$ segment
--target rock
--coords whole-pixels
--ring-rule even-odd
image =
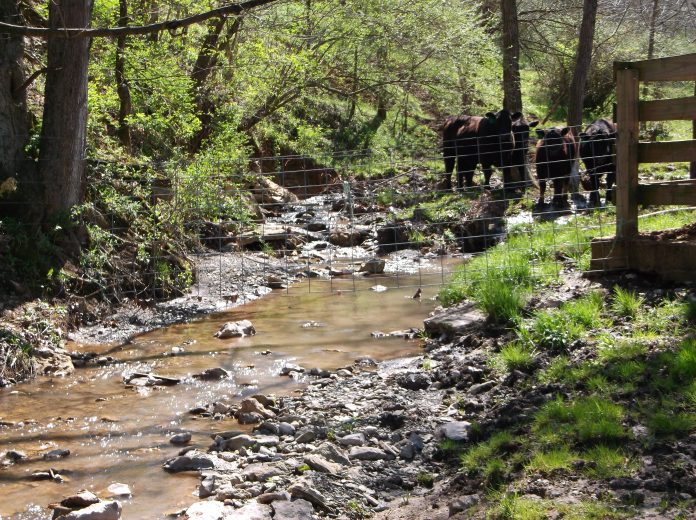
[[[390,458],[388,454],[384,451],[378,448],[370,447],[353,447],[350,451],[349,456],[351,460],[365,460],[369,461],[382,460],[386,460]]]
[[[298,433],[295,438],[295,442],[299,444],[303,444],[312,442],[315,440],[316,436],[313,430],[303,430]]]
[[[365,442],[365,436],[361,433],[356,433],[354,434],[350,434],[343,437],[337,439],[337,441],[340,445],[347,446],[362,446]]]
[[[391,430],[395,430],[401,428],[405,422],[405,418],[402,412],[383,412],[379,417],[379,423],[381,426],[390,428]]]
[[[332,475],[336,475],[341,469],[341,465],[337,463],[329,461],[318,455],[309,454],[304,457],[304,462],[311,468],[316,471],[323,473],[328,473]]]
[[[458,498],[449,503],[448,509],[449,511],[449,516],[453,516],[458,513],[463,512],[467,510],[475,505],[479,502],[479,495],[467,495]]]
[[[376,285],[371,287],[370,286],[370,290],[376,292],[384,292],[388,290],[389,289],[385,286],[381,285]]]
[[[256,413],[237,413],[237,419],[240,424],[257,424],[263,421],[264,417],[260,414]]]
[[[227,339],[235,337],[241,337],[255,335],[256,331],[252,323],[248,320],[241,320],[241,321],[225,323],[214,335],[216,337],[220,339]]]
[[[198,494],[199,498],[206,498],[211,496],[215,494],[216,482],[216,474],[208,474],[204,475],[199,486],[198,490]]]
[[[468,421],[454,421],[442,425],[435,430],[435,437],[440,440],[447,439],[455,441],[464,441],[468,440],[468,436],[472,426]]]
[[[248,398],[241,401],[238,412],[239,414],[250,413],[255,413],[260,415],[265,419],[273,418],[277,415],[270,410],[264,407],[260,402],[252,398]]]
[[[216,367],[214,368],[210,368],[201,373],[195,374],[191,377],[205,381],[209,381],[230,378],[232,373],[220,367]]]
[[[290,500],[290,495],[286,492],[267,492],[269,493],[264,493],[258,496],[256,499],[259,503],[266,504],[270,504],[277,501],[286,501]]]
[[[409,441],[404,444],[401,448],[399,454],[400,458],[409,461],[414,459],[416,451],[413,443]]]
[[[190,432],[183,432],[176,434],[172,435],[169,440],[170,443],[176,445],[182,445],[186,444],[191,441],[192,436]]]
[[[261,394],[256,394],[251,397],[256,400],[260,403],[265,407],[272,407],[276,405],[276,403],[275,398],[271,397]]]
[[[411,373],[403,374],[399,375],[396,379],[398,385],[404,388],[412,390],[420,390],[427,389],[430,385],[430,378],[425,374],[421,372],[413,372]]]
[[[298,365],[294,364],[286,364],[281,370],[280,375],[283,376],[287,376],[291,374],[291,372],[304,373],[305,369],[302,367]]]
[[[215,467],[215,463],[212,459],[210,455],[194,451],[181,456],[178,456],[168,460],[163,465],[163,469],[172,473],[176,473],[184,471],[198,471],[204,469],[211,469]]]
[[[77,494],[67,497],[60,502],[61,505],[67,508],[74,509],[80,509],[97,503],[100,501],[98,497],[90,491],[84,490],[80,490]]]
[[[385,260],[377,258],[373,258],[364,263],[360,268],[358,272],[364,272],[370,275],[378,274],[382,274],[384,272],[385,264]]]
[[[424,320],[425,331],[433,337],[442,336],[450,337],[457,336],[463,336],[468,331],[475,327],[482,325],[486,320],[486,316],[476,308],[474,303],[466,302],[453,307],[451,307]]]
[[[249,464],[243,471],[242,473],[248,481],[255,482],[266,482],[271,478],[285,474],[289,471],[288,467],[282,463],[276,463],[272,464],[264,463]]]
[[[261,447],[273,447],[278,445],[280,441],[279,437],[275,435],[258,435],[254,437],[255,444]]]
[[[274,511],[273,520],[311,520],[313,517],[314,509],[312,505],[309,501],[300,498],[291,502],[285,501],[275,502],[271,505]]]
[[[273,511],[271,506],[254,502],[250,502],[239,509],[235,510],[233,514],[227,517],[230,520],[271,520]]]
[[[67,449],[55,449],[43,454],[43,460],[57,460],[68,457],[71,452]]]
[[[221,446],[221,451],[237,451],[243,448],[249,447],[254,445],[256,441],[250,436],[245,434],[241,434],[226,440]]]
[[[189,520],[224,520],[233,518],[234,509],[223,504],[223,502],[217,501],[203,501],[192,504],[186,511],[186,518]]]
[[[5,458],[13,462],[15,462],[26,459],[27,457],[26,453],[21,451],[15,450],[10,450],[5,453]]]
[[[488,381],[473,385],[468,389],[468,393],[472,395],[477,395],[486,392],[491,389],[496,385],[495,381]]]
[[[150,373],[140,373],[136,372],[123,377],[124,383],[135,386],[172,386],[180,383],[182,381],[178,378],[168,377]]]
[[[290,492],[291,496],[297,499],[302,499],[308,501],[314,505],[323,509],[328,509],[328,503],[325,497],[320,492],[313,488],[303,481],[299,481],[289,487],[287,492]]]
[[[282,422],[278,424],[278,432],[280,435],[287,436],[294,436],[296,431],[294,426],[292,424],[284,422]]]
[[[121,505],[116,501],[106,501],[102,502],[98,502],[81,509],[69,513],[61,517],[62,520],[119,520],[121,517]]]
[[[127,484],[119,483],[113,483],[107,487],[108,496],[113,498],[118,497],[127,497],[132,496],[132,492],[130,488]]]
[[[313,451],[311,453],[322,457],[327,460],[346,466],[352,465],[351,464],[350,460],[345,456],[343,452],[332,444],[328,443],[324,443],[317,448]]]

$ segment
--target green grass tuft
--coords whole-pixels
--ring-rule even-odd
[[[643,298],[638,295],[633,291],[629,290],[625,290],[618,286],[615,286],[611,308],[616,315],[629,319],[635,319],[639,312],[644,301]]]
[[[577,460],[578,456],[574,454],[566,447],[561,447],[556,449],[536,453],[527,465],[526,470],[532,472],[537,472],[546,475],[559,471],[567,471],[571,469],[573,462]]]
[[[500,362],[508,371],[520,370],[524,370],[528,369],[534,365],[536,360],[534,352],[525,346],[518,342],[514,342],[506,345],[501,349],[500,353],[496,356],[496,360]]]
[[[478,305],[487,315],[492,322],[500,324],[508,324],[513,322],[520,318],[523,309],[526,303],[527,295],[527,291],[507,281],[495,279],[489,281],[480,287],[474,298]]]

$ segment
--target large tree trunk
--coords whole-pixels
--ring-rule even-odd
[[[504,95],[503,106],[513,112],[522,112],[522,105],[521,84],[519,66],[520,45],[519,40],[519,30],[516,0],[501,0],[502,30],[503,62],[503,85]]]
[[[29,131],[29,122],[26,101],[26,93],[22,63],[24,50],[22,37],[18,36],[0,33],[0,89],[0,183],[11,177],[17,178],[22,165],[24,147],[27,143]],[[19,14],[16,0],[0,0],[0,21],[17,24]]]
[[[696,179],[696,161],[690,163],[690,178],[692,179]],[[692,121],[692,138],[696,140],[696,121]],[[694,96],[696,96],[696,82],[694,85]]]
[[[87,120],[87,87],[90,38],[52,38],[48,40],[47,55],[47,73],[39,161],[39,170],[44,189],[43,204],[43,223],[48,225],[60,215],[66,215],[72,207],[82,201],[84,188],[84,166]],[[92,0],[52,0],[49,5],[49,24],[51,28],[74,27],[89,27],[91,18]]]
[[[131,133],[127,118],[132,112],[132,102],[129,85],[125,75],[125,59],[126,39],[126,35],[122,35],[117,38],[115,69],[115,77],[117,85],[117,93],[119,98],[118,129],[118,136],[122,146],[128,151],[131,152]],[[128,17],[127,0],[119,0],[119,16],[118,25],[122,27],[127,25],[128,21]]]
[[[579,127],[582,123],[583,105],[587,80],[590,68],[593,47],[598,0],[584,0],[583,15],[579,36],[576,58],[576,64],[570,88],[568,112],[568,125],[572,128],[575,135],[577,136],[579,132]]]

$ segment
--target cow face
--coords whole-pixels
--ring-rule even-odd
[[[529,145],[529,140],[530,130],[538,125],[538,121],[528,123],[520,112],[517,112],[511,115],[512,123],[512,130],[515,141],[515,150],[526,151]]]
[[[580,152],[581,156],[586,163],[591,163],[590,168],[596,168],[613,163],[614,145],[616,138],[616,132],[598,132],[593,134],[583,133],[580,134]]]

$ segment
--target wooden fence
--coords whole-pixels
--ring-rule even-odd
[[[639,142],[639,126],[642,121],[696,120],[696,96],[672,99],[641,101],[639,97],[639,82],[658,81],[696,81],[696,53],[680,56],[632,62],[615,62],[614,67],[617,92],[617,117],[618,131],[616,156],[617,180],[615,195],[617,217],[616,238],[598,239],[592,242],[592,269],[602,270],[627,268],[656,273],[665,279],[680,280],[696,280],[696,243],[652,240],[638,233],[638,205],[696,205],[696,180],[684,180],[643,184],[638,183],[638,168],[640,163],[663,163],[696,161],[696,140],[661,142]]]

